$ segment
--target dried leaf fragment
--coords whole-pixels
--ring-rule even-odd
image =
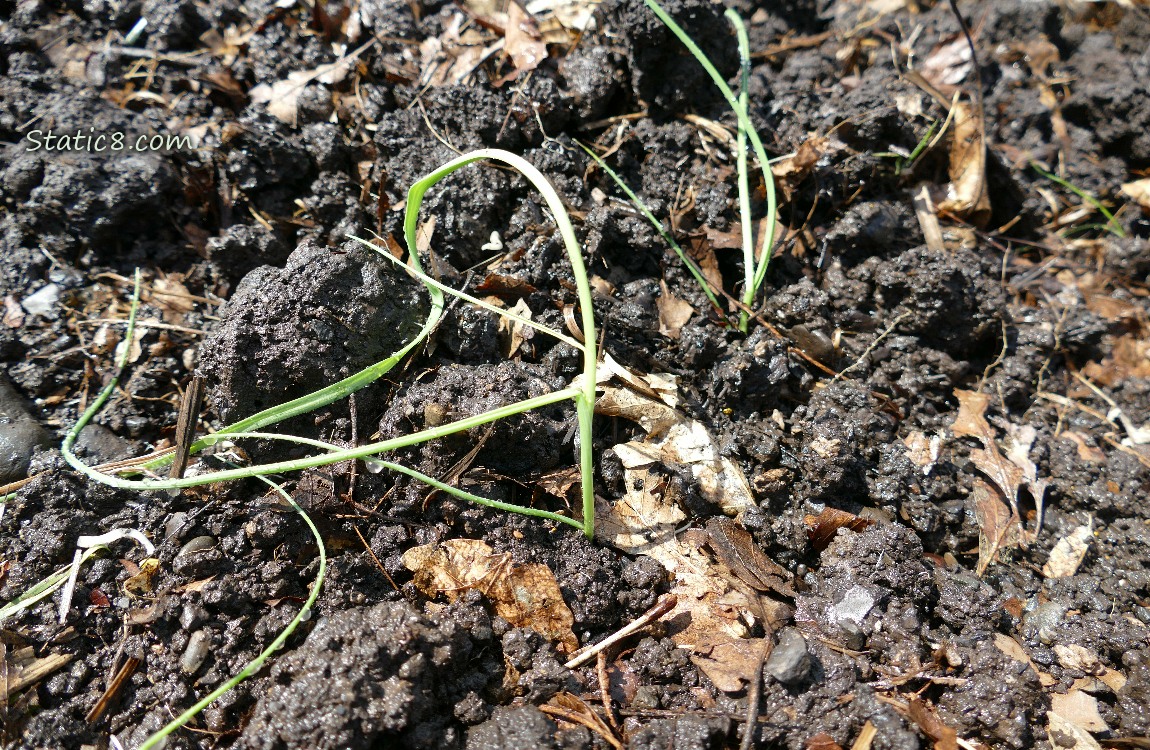
[[[482,540],[458,539],[408,549],[403,556],[404,565],[415,574],[414,583],[424,595],[433,596],[441,593],[452,601],[465,590],[476,589],[492,601],[497,614],[516,627],[529,627],[551,640],[559,642],[566,652],[574,651],[578,645],[572,630],[573,616],[563,599],[555,576],[547,566],[542,564],[514,565],[508,553],[497,554]]]
[[[938,460],[941,454],[942,441],[941,437],[936,435],[928,437],[922,432],[917,430],[909,433],[903,441],[907,449],[907,455],[910,460],[922,469],[923,475],[928,475]]]
[[[1001,550],[1017,546],[1021,528],[1017,515],[1002,502],[996,490],[981,479],[975,479],[972,493],[979,530],[978,559],[976,566],[976,574],[981,577],[989,566],[996,561]]]
[[[695,643],[690,656],[691,661],[702,670],[719,690],[729,693],[736,693],[744,690],[755,677],[756,668],[771,650],[772,643],[770,639],[758,638],[749,639],[745,638],[733,639],[719,635],[713,639],[705,638]]]
[[[508,20],[505,29],[505,50],[510,58],[515,69],[511,77],[515,77],[522,73],[534,70],[547,56],[547,48],[541,37],[539,30],[530,14],[521,7],[515,0],[511,0],[507,7]]]
[[[836,535],[839,529],[845,527],[855,532],[859,532],[874,524],[873,520],[863,518],[852,513],[833,508],[827,506],[818,516],[810,515],[804,516],[804,522],[808,527],[808,538],[816,551],[821,552],[827,548]]]
[[[989,220],[991,212],[990,200],[986,187],[986,163],[985,124],[978,108],[966,102],[956,101],[953,105],[952,141],[949,156],[949,175],[951,180],[945,200],[939,203],[939,209],[969,220],[975,227],[984,227]]]
[[[1075,575],[1087,552],[1093,535],[1092,522],[1092,517],[1086,525],[1079,526],[1064,537],[1060,539],[1053,549],[1047,562],[1043,565],[1042,572],[1046,578],[1061,578]]]
[[[957,732],[952,728],[946,725],[938,716],[935,711],[919,698],[915,696],[910,699],[908,707],[908,715],[933,742],[934,750],[957,750]]]
[[[1048,728],[1048,734],[1054,746],[1068,750],[1101,750],[1101,745],[1084,729],[1060,714],[1056,711],[1052,710],[1047,712]]]
[[[1126,183],[1121,185],[1121,191],[1132,199],[1145,211],[1150,212],[1150,177]]]
[[[675,296],[669,289],[665,281],[660,279],[661,293],[656,301],[659,318],[659,333],[673,339],[678,339],[682,328],[696,311],[688,302]]]

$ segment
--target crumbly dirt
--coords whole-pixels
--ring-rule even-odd
[[[488,588],[426,593],[403,560],[414,546],[480,538],[511,567],[544,566],[554,574],[579,645],[597,642],[645,613],[675,584],[656,559],[585,538],[570,527],[480,507],[402,476],[351,461],[281,477],[322,533],[331,558],[314,612],[263,669],[203,711],[167,748],[720,749],[749,746],[801,750],[977,747],[999,749],[1095,747],[1068,734],[1059,716],[1101,741],[1146,741],[1150,719],[1150,201],[1121,188],[1150,176],[1150,14],[1141,2],[960,1],[975,38],[979,79],[948,2],[736,2],[752,42],[750,113],[778,164],[781,235],[746,335],[717,314],[679,259],[576,142],[592,144],[732,296],[743,274],[731,112],[705,72],[641,1],[604,0],[585,32],[566,30],[534,2],[549,56],[524,65],[500,3],[380,0],[303,3],[0,1],[0,484],[31,476],[4,505],[0,523],[0,601],[9,602],[72,560],[78,536],[136,528],[155,543],[158,572],[141,584],[142,548],[123,540],[84,567],[62,625],[59,592],[0,623],[0,742],[25,748],[133,747],[256,658],[299,610],[318,571],[317,549],[305,522],[255,480],[170,493],[115,491],[70,471],[57,446],[111,374],[136,268],[145,275],[140,328],[123,381],[76,445],[85,461],[110,462],[173,443],[179,404],[195,374],[207,379],[200,434],[340,379],[392,354],[415,334],[429,310],[424,287],[347,236],[399,239],[408,186],[461,151],[497,147],[521,154],[549,178],[572,213],[592,281],[604,352],[636,373],[678,376],[681,412],[702,424],[746,478],[755,503],[737,519],[764,553],[795,576],[788,621],[750,630],[778,645],[747,727],[749,690],[720,691],[669,622],[656,622],[607,652],[602,686],[595,662],[569,670],[560,644],[497,614]],[[400,436],[568,386],[582,366],[573,347],[454,300],[428,343],[370,387],[274,429],[348,446]],[[577,302],[571,266],[541,198],[516,172],[471,165],[429,191],[421,216],[431,234],[424,265],[436,277],[566,332]],[[578,435],[569,403],[398,451],[387,458],[491,499],[578,514]],[[954,175],[951,95],[981,87],[987,148],[985,216],[939,215],[940,239],[926,232],[914,198],[930,188],[937,207]],[[704,0],[668,0],[666,7],[733,83],[740,63],[723,7]],[[637,489],[612,447],[644,436],[629,420],[601,415],[595,425],[596,492],[603,510]],[[49,130],[58,135],[192,136],[188,144],[146,151],[32,148]],[[681,466],[651,469],[699,532],[719,510]],[[239,447],[254,461],[304,455],[298,445],[244,441]],[[984,394],[989,443],[971,430],[971,392]],[[830,508],[853,522],[820,538],[816,518]],[[1102,202],[1114,216],[1033,168],[1034,162]],[[673,322],[663,304],[672,298],[691,305],[690,318]],[[19,679],[34,659],[58,659],[28,684]],[[990,509],[1014,507],[1016,524],[995,527]],[[290,113],[262,93],[290,88]],[[1086,550],[1059,572],[1071,538]],[[599,723],[570,719],[577,698]],[[123,40],[141,16],[149,22],[134,42]]]

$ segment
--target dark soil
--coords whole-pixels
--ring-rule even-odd
[[[1,624],[0,700],[5,748],[133,747],[250,662],[297,613],[319,568],[306,524],[255,480],[170,494],[115,491],[69,471],[56,446],[111,373],[136,267],[144,271],[143,329],[124,380],[78,445],[86,461],[111,461],[172,443],[180,399],[195,373],[208,380],[200,433],[352,374],[402,347],[427,315],[424,288],[346,236],[399,238],[409,184],[461,152],[486,146],[520,153],[550,178],[571,210],[593,276],[604,351],[636,372],[678,375],[684,413],[704,424],[747,477],[758,505],[739,518],[765,553],[795,576],[789,629],[767,633],[779,650],[764,673],[752,747],[849,748],[870,722],[874,748],[950,747],[939,726],[974,747],[1088,747],[1048,728],[1053,705],[1074,693],[1097,705],[1096,740],[1150,736],[1150,452],[1139,429],[1150,420],[1150,214],[1119,187],[1150,176],[1150,15],[1141,3],[960,2],[974,32],[985,111],[989,220],[979,227],[942,215],[942,247],[928,244],[911,200],[921,185],[946,186],[950,138],[906,160],[947,110],[904,74],[967,52],[949,3],[887,3],[736,0],[756,53],[750,84],[752,113],[772,158],[823,138],[821,155],[782,187],[781,236],[748,335],[719,320],[686,269],[575,142],[593,143],[657,214],[736,291],[743,255],[721,239],[738,231],[737,188],[729,148],[690,114],[733,128],[734,118],[699,65],[639,1],[604,0],[588,32],[554,37],[546,61],[518,76],[502,51],[444,79],[453,59],[504,38],[481,4],[355,0],[325,2],[0,2],[0,484],[33,475],[4,506],[0,529],[0,600],[9,601],[72,560],[77,536],[133,527],[155,541],[160,569],[141,596],[123,588],[146,554],[124,541],[85,567],[63,626],[58,593]],[[170,738],[167,748],[608,748],[603,735],[540,710],[566,692],[603,711],[595,664],[570,671],[556,643],[499,616],[479,592],[428,600],[401,559],[414,545],[479,538],[517,564],[543,563],[557,576],[580,646],[600,640],[645,612],[671,584],[662,566],[551,523],[474,506],[405,477],[344,463],[283,478],[318,525],[332,557],[316,610],[267,666]],[[275,429],[345,445],[393,437],[565,387],[581,369],[576,351],[541,334],[526,337],[510,357],[497,317],[455,302],[429,344],[368,389]],[[565,330],[563,308],[576,303],[571,267],[539,197],[515,172],[472,165],[431,190],[422,217],[436,221],[427,266],[451,285],[529,307],[537,321]],[[746,731],[747,692],[720,692],[661,623],[622,643],[606,663],[623,748],[697,750],[738,747]],[[561,405],[395,454],[394,459],[488,497],[564,512],[577,494],[553,489],[578,456],[573,407]],[[990,395],[986,417],[999,438],[1031,428],[1035,480],[1046,482],[1044,525],[1029,545],[1006,545],[978,576],[986,476],[976,439],[954,435],[961,390]],[[733,81],[738,51],[721,7],[702,0],[669,0],[666,7]],[[143,152],[32,149],[32,130],[60,134],[191,135],[194,145]],[[608,504],[628,491],[611,447],[640,435],[628,421],[596,420],[596,493]],[[256,90],[332,63],[368,43],[341,78],[314,77],[300,87],[293,124],[273,115]],[[1042,572],[1058,542],[1087,523],[1089,548],[1076,572],[1061,578]],[[830,507],[869,519],[816,548],[808,519]],[[18,652],[71,659],[26,687],[9,691]],[[719,510],[692,489],[690,474],[666,471],[698,530]],[[660,295],[686,300],[696,311],[672,336],[661,332]],[[1029,168],[1036,160],[1118,211],[1113,224],[1072,191]],[[294,445],[243,444],[255,460],[302,454]],[[960,60],[939,75],[969,91],[980,84]],[[93,709],[127,660],[137,663],[97,717]],[[1040,520],[1033,488],[1018,497],[1026,531]],[[141,16],[149,23],[132,45],[123,39]]]

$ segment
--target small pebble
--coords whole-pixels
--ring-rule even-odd
[[[201,628],[192,634],[180,660],[180,670],[186,674],[194,674],[200,669],[208,655],[212,639],[210,631]]]
[[[176,556],[177,558],[206,551],[215,547],[216,543],[215,538],[205,535],[196,537],[186,543],[181,547]]]
[[[60,287],[54,284],[48,284],[22,300],[21,304],[28,313],[45,317],[54,317],[56,313],[56,308],[59,301],[61,292]]]
[[[180,533],[188,519],[188,514],[183,511],[179,511],[170,515],[165,522],[165,538],[171,538]]]
[[[811,668],[811,659],[806,642],[802,635],[795,628],[785,628],[780,634],[779,642],[772,651],[765,665],[766,672],[780,682],[786,684],[796,683],[807,677]]]
[[[37,448],[47,447],[51,443],[49,434],[37,423],[30,420],[24,419],[16,422],[0,423],[0,485],[25,478],[33,455]]]

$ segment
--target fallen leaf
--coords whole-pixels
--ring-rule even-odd
[[[833,540],[839,529],[845,527],[855,532],[859,532],[874,524],[873,520],[863,518],[851,513],[830,507],[826,507],[818,516],[810,515],[804,516],[804,523],[809,527],[807,532],[808,538],[816,551],[821,552],[827,548]]]
[[[1057,684],[1058,680],[1048,673],[1040,671],[1023,646],[1010,636],[997,632],[994,637],[994,644],[1003,653],[1014,660],[1027,665],[1037,675],[1042,686],[1047,687]]]
[[[1104,668],[1097,654],[1092,650],[1077,644],[1058,644],[1052,647],[1059,664],[1065,668],[1077,670],[1089,675],[1099,674]]]
[[[665,281],[660,280],[661,293],[656,301],[659,317],[659,333],[673,339],[679,339],[681,328],[686,324],[695,310],[688,302],[673,295],[667,286]]]
[[[835,741],[833,737],[825,733],[820,733],[807,739],[804,744],[804,750],[842,750],[841,746]]]
[[[1076,528],[1057,542],[1042,570],[1042,574],[1047,578],[1061,578],[1075,575],[1089,548],[1090,542],[1093,538],[1092,517],[1087,524]]]
[[[1077,452],[1080,459],[1089,463],[1102,464],[1106,463],[1106,458],[1105,453],[1098,448],[1090,445],[1086,442],[1086,438],[1080,433],[1070,430],[1065,430],[1058,436],[1070,440],[1076,444],[1077,448]]]
[[[964,35],[960,34],[949,41],[934,48],[916,67],[920,74],[938,89],[949,96],[966,77],[973,68],[971,49]]]
[[[985,124],[977,108],[966,102],[956,101],[953,105],[953,118],[948,173],[951,181],[945,199],[938,204],[938,209],[966,219],[977,228],[985,227],[990,217],[990,201],[986,186],[986,161]]]
[[[505,50],[510,58],[514,67],[514,72],[503,80],[508,80],[526,72],[532,71],[548,56],[546,44],[541,39],[539,30],[530,14],[525,11],[516,0],[511,0],[507,6],[508,19],[505,29]]]
[[[997,491],[981,479],[975,479],[972,495],[974,499],[975,513],[979,528],[978,560],[976,566],[976,575],[981,577],[989,565],[996,561],[1001,550],[1017,546],[1021,528],[1017,515],[1002,502]]]
[[[293,127],[297,125],[298,98],[306,86],[314,81],[325,84],[332,85],[341,82],[354,66],[360,54],[375,43],[374,40],[332,63],[326,64],[310,70],[289,72],[287,78],[268,84],[261,84],[254,87],[248,92],[251,102],[258,104],[265,104],[269,113],[277,119]]]
[[[912,696],[909,701],[908,710],[908,716],[933,742],[934,750],[957,750],[957,732],[942,721],[931,707],[916,696]]]
[[[1088,694],[1078,690],[1072,690],[1065,694],[1051,694],[1051,710],[1075,725],[1089,732],[1104,732],[1109,731],[1109,727],[1100,715],[1097,700]]]
[[[520,321],[500,315],[498,323],[499,338],[504,356],[511,358],[517,353],[524,341],[533,337],[534,330]],[[527,320],[532,320],[532,313],[525,300],[521,299],[508,311]]]
[[[1123,193],[1131,198],[1145,211],[1150,212],[1150,178],[1142,179],[1122,184],[1120,189]]]
[[[12,295],[6,295],[3,301],[4,307],[4,312],[2,321],[4,326],[8,328],[17,329],[21,327],[25,319],[25,313],[23,308]]]
[[[1100,745],[1087,731],[1061,715],[1056,711],[1052,710],[1047,712],[1048,732],[1052,745],[1063,750],[1102,750]]]
[[[1130,378],[1150,378],[1150,339],[1139,337],[1133,334],[1126,334],[1116,338],[1108,355],[1100,362],[1089,362],[1083,368],[1082,373],[1084,377],[1101,386],[1113,387],[1120,384]]]
[[[802,143],[793,154],[771,164],[771,171],[784,198],[788,200],[802,181],[809,176],[820,159],[827,152],[830,141],[828,137],[810,137]]]
[[[1019,521],[1020,534],[1014,543],[1022,544],[1035,538],[1042,524],[1044,513],[1044,501],[1047,481],[1038,479],[1036,466],[1027,458],[1037,433],[1033,428],[1008,425],[1009,447],[1005,456],[999,449],[994,430],[985,418],[985,412],[989,404],[989,395],[981,393],[956,389],[955,393],[960,405],[959,413],[951,425],[955,435],[975,437],[983,446],[970,452],[970,457],[975,466],[992,481],[1001,494],[1009,503],[1012,514],[1020,518],[1018,494],[1021,487],[1026,486],[1035,502],[1037,519],[1034,532],[1027,533]]]
[[[516,627],[529,627],[550,640],[558,642],[565,653],[573,652],[579,645],[572,631],[574,618],[563,598],[553,572],[544,564],[534,563],[515,565],[507,553],[497,554],[482,540],[456,539],[412,548],[403,553],[404,566],[414,573],[414,586],[428,597],[442,593],[452,602],[464,591],[474,588],[492,601],[497,614]]]
[[[163,311],[163,321],[173,324],[182,324],[187,313],[194,309],[195,301],[190,292],[182,282],[181,274],[165,274],[160,271],[150,286],[146,301]]]
[[[502,297],[526,296],[537,291],[536,287],[524,280],[514,276],[503,275],[495,272],[490,272],[476,288],[477,291]]]
[[[690,654],[691,661],[702,670],[716,687],[723,692],[735,693],[745,690],[754,677],[755,669],[770,652],[772,644],[771,639],[757,638],[729,638],[721,635],[713,639],[703,638],[695,643]]]

